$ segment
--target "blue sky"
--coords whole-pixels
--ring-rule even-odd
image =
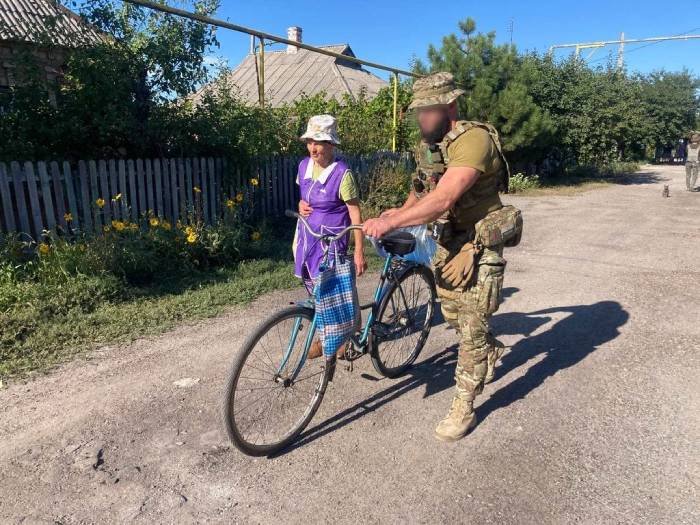
[[[496,31],[498,42],[507,42],[509,38],[508,26],[513,19],[513,41],[520,50],[545,50],[553,44],[617,39],[623,30],[628,38],[677,35],[693,30],[693,34],[700,34],[700,2],[694,0],[673,4],[653,0],[615,1],[591,0],[511,0],[431,2],[411,0],[372,1],[366,0],[330,1],[286,0],[260,0],[256,2],[233,0],[223,0],[216,17],[278,35],[285,36],[287,26],[296,25],[303,27],[303,41],[314,45],[349,43],[358,57],[408,69],[413,55],[423,58],[429,43],[439,44],[443,35],[457,30],[457,22],[469,15],[476,20],[478,31]],[[641,45],[627,45],[626,63],[629,70],[647,72],[658,69],[679,70],[685,67],[696,74],[700,74],[700,39],[660,43],[637,50]],[[215,53],[227,59],[234,67],[248,51],[249,36],[219,29],[220,50]],[[616,53],[617,47],[607,47],[596,51],[591,60],[606,59],[609,53]],[[697,2],[698,16],[690,17],[691,5]],[[558,54],[570,52],[562,49]]]

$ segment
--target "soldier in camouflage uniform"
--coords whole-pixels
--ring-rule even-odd
[[[687,148],[687,156],[685,165],[686,175],[686,185],[688,191],[694,191],[695,186],[698,176],[698,172],[700,168],[700,133],[694,133],[691,134],[690,141]]]
[[[428,224],[439,245],[433,263],[443,316],[459,333],[460,342],[456,372],[456,390],[449,413],[438,425],[435,432],[439,440],[452,441],[463,438],[476,423],[473,407],[474,398],[493,377],[493,369],[503,349],[489,331],[489,319],[499,306],[506,262],[503,258],[503,244],[516,245],[523,225],[519,210],[501,203],[498,191],[507,189],[507,166],[496,130],[491,125],[478,122],[459,121],[457,117],[457,99],[464,91],[455,87],[452,75],[448,73],[437,73],[414,81],[414,97],[410,108],[416,109],[423,139],[416,153],[418,169],[413,181],[413,190],[402,208],[388,210],[376,219],[366,220],[364,230],[367,235],[379,237],[397,228],[417,224]]]

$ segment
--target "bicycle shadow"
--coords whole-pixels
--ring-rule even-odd
[[[574,366],[599,347],[619,336],[619,328],[627,322],[629,315],[617,301],[602,301],[594,304],[550,308],[528,313],[505,313],[494,316],[493,321],[494,332],[498,335],[521,335],[525,337],[517,342],[502,359],[494,380],[497,381],[538,355],[545,354],[543,359],[528,369],[526,373],[498,390],[476,408],[477,418],[482,421],[495,411],[523,398],[559,371]],[[453,387],[458,344],[455,344],[415,365],[407,373],[408,377],[330,417],[302,433],[298,439],[287,448],[270,457],[279,457],[316,440],[355,421],[416,388],[425,386],[425,398]],[[548,315],[562,312],[570,314],[547,330],[534,336],[529,335],[553,319]]]
[[[431,356],[409,369],[405,378],[368,398],[353,405],[330,417],[302,433],[298,439],[287,448],[269,457],[279,457],[291,452],[351,423],[383,406],[410,391],[425,385],[424,398],[453,387],[457,353],[457,345],[453,345],[440,352]]]
[[[521,334],[526,336],[519,341],[505,354],[496,370],[495,382],[525,364],[530,360],[544,353],[545,357],[529,368],[524,375],[507,384],[495,392],[476,409],[477,416],[481,422],[495,411],[525,397],[544,382],[549,377],[578,363],[602,345],[614,339],[620,334],[619,329],[629,320],[629,313],[616,301],[602,301],[595,304],[564,307],[555,307],[528,313],[506,313],[494,317],[493,326],[497,334]],[[563,312],[570,314],[542,333],[529,337],[532,332],[551,320],[548,314]]]

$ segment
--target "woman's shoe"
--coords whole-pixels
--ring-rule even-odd
[[[315,359],[323,355],[323,350],[321,342],[318,338],[312,344],[307,355],[307,359]],[[344,359],[345,355],[345,349],[346,345],[344,343],[335,354],[338,359]]]

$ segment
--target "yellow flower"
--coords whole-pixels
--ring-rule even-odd
[[[244,198],[243,194],[239,192],[236,196],[236,201],[240,203],[241,202],[245,199]]]
[[[119,201],[122,197],[122,193],[119,193],[113,197],[112,200],[115,201]]]
[[[189,234],[188,235],[186,241],[191,244],[197,241],[197,235],[193,232]]]
[[[226,202],[226,206],[230,209],[231,209],[235,206],[235,202],[231,199],[228,199]]]
[[[42,255],[45,255],[49,253],[50,248],[48,244],[44,243],[40,243],[38,247],[39,251]]]
[[[152,227],[156,227],[158,226],[160,222],[158,218],[154,217],[153,217],[151,218],[150,218],[149,222]]]
[[[201,193],[201,189],[197,186],[194,186],[193,189],[195,193]]]
[[[165,220],[161,222],[161,227],[166,230],[170,230],[172,227],[169,221]]]
[[[103,208],[105,204],[105,200],[101,198],[97,198],[95,202],[96,204],[99,208]]]
[[[187,226],[185,229],[185,233],[188,235],[191,235],[195,233],[195,231],[191,226]]]
[[[250,184],[253,186],[258,186],[259,184],[259,180],[256,178],[251,178],[250,180]]]
[[[65,213],[64,216],[64,221],[68,223],[73,221],[73,217],[71,213]]]
[[[113,228],[117,231],[122,231],[124,230],[126,226],[124,222],[116,220],[112,220],[111,224]]]
[[[261,238],[262,237],[260,232],[256,231],[252,233],[251,237],[253,241],[259,241]]]
[[[106,233],[110,232],[111,229],[110,226],[105,225],[103,228],[103,231]]]

